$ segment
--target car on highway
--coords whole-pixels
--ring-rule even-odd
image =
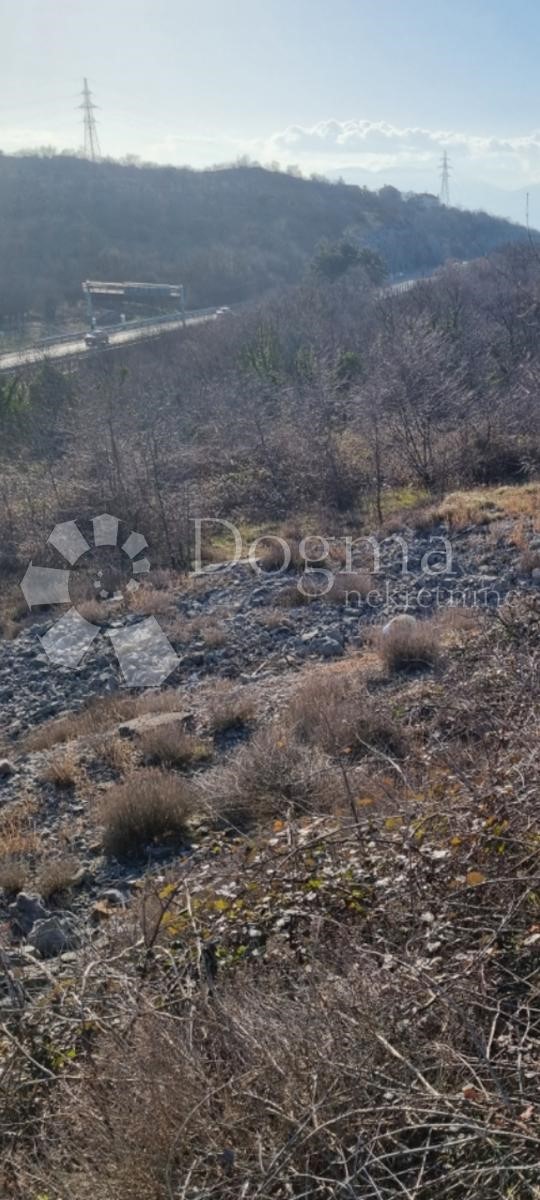
[[[216,316],[233,315],[231,308],[227,306],[223,306],[216,310]]]
[[[95,329],[86,334],[84,339],[86,344],[89,348],[107,345],[109,344],[109,335],[103,330]]]

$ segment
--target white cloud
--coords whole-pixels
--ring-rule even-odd
[[[540,180],[540,129],[525,135],[506,138],[480,136],[445,130],[434,130],[418,127],[403,128],[381,121],[356,120],[342,121],[330,119],[308,127],[293,125],[273,135],[266,144],[267,155],[271,158],[293,160],[314,170],[342,170],[353,167],[372,172],[393,169],[413,169],[438,163],[443,151],[447,150],[451,159],[468,175],[474,174],[511,187],[523,182]]]

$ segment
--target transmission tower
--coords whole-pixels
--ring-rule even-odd
[[[100,156],[100,150],[96,120],[94,116],[94,111],[98,106],[93,103],[92,98],[92,94],[89,88],[87,79],[84,77],[82,94],[83,102],[79,107],[83,113],[84,147],[84,156],[92,161],[96,161]]]
[[[441,165],[441,179],[440,194],[439,196],[441,204],[446,206],[450,206],[450,195],[449,178],[451,169],[446,149],[443,154]]]

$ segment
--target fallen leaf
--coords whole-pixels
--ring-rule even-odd
[[[486,877],[481,871],[477,870],[470,870],[467,874],[466,881],[469,886],[478,886],[486,882]]]

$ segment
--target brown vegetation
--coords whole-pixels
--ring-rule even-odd
[[[413,672],[434,668],[437,664],[440,656],[440,647],[437,623],[429,621],[418,621],[414,625],[395,623],[386,634],[382,634],[379,641],[379,651],[383,663],[388,673]]]
[[[99,805],[98,817],[103,827],[103,845],[106,854],[121,859],[129,858],[143,853],[155,843],[185,844],[188,840],[187,822],[191,814],[192,794],[188,784],[179,776],[156,769],[146,769],[138,772],[124,782],[110,787]]]
[[[117,724],[143,714],[177,711],[180,703],[178,693],[172,689],[159,692],[150,691],[139,696],[114,694],[93,699],[87,705],[76,712],[49,721],[33,730],[23,739],[23,749],[28,752],[50,749],[56,745],[72,741],[80,737],[89,737],[113,728]]]
[[[368,694],[363,677],[353,672],[339,673],[320,669],[312,672],[296,691],[285,714],[285,727],[293,730],[300,739],[333,755],[345,753],[352,758],[359,757],[371,751],[382,751],[388,755],[401,757],[405,751],[406,738],[385,705]]]
[[[48,761],[41,774],[41,779],[45,782],[53,784],[56,788],[69,788],[73,787],[76,781],[78,770],[78,763],[76,754],[66,750],[65,752],[56,754]]]
[[[207,722],[210,732],[217,733],[249,725],[254,719],[256,715],[256,705],[253,690],[226,680],[218,679],[213,686],[207,701]]]
[[[51,858],[41,863],[35,878],[35,885],[37,893],[45,900],[56,899],[69,891],[81,870],[81,864],[74,856],[67,855],[55,858]]]
[[[212,756],[212,747],[200,738],[186,732],[179,727],[178,722],[167,726],[162,726],[144,733],[139,740],[139,748],[145,760],[155,765],[163,765],[181,767],[203,763]]]

